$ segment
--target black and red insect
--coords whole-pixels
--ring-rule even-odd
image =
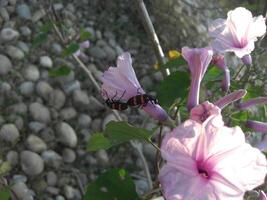
[[[135,96],[134,96],[129,99],[128,100],[127,102],[128,106],[142,106],[142,107],[147,105],[148,102],[150,102],[154,104],[159,104],[158,100],[153,96],[148,94],[139,94]],[[138,90],[137,93],[139,93]]]
[[[108,107],[112,109],[118,110],[120,111],[125,110],[129,107],[128,106],[127,102],[125,102],[121,101],[121,99],[125,93],[125,90],[124,92],[120,98],[115,100],[114,98],[117,96],[117,91],[115,95],[115,96],[110,99],[108,96],[106,90],[105,92],[107,97],[108,97],[105,102]]]

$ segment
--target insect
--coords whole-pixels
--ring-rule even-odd
[[[126,110],[128,107],[127,102],[122,102],[121,99],[125,93],[125,90],[124,92],[120,98],[116,100],[113,99],[117,96],[117,91],[116,94],[110,99],[111,98],[107,98],[105,102],[106,104],[109,108],[122,111],[122,110]],[[106,90],[105,92],[107,97],[108,97]]]
[[[154,104],[158,104],[159,103],[157,99],[154,96],[146,94],[139,94],[135,96],[134,96],[129,99],[128,98],[127,104],[130,106],[146,106],[148,102],[150,102]],[[139,93],[138,90],[137,93]]]

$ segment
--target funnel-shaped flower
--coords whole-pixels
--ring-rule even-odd
[[[105,71],[101,80],[103,81],[102,88],[102,95],[104,99],[109,98],[115,100],[123,100],[127,102],[131,97],[141,94],[145,94],[145,92],[140,85],[139,81],[137,80],[136,75],[132,66],[132,60],[130,55],[127,51],[118,57],[117,62],[117,67],[111,67],[106,71]],[[158,105],[148,102],[147,105],[141,108],[148,113],[152,117],[157,120],[161,121],[165,121],[168,117],[165,111]]]
[[[230,128],[223,125],[220,121],[221,116],[216,114],[210,116],[203,124],[193,120],[186,121],[164,137],[161,148],[162,156],[167,162],[160,171],[159,179],[163,189],[163,193],[166,200],[224,200],[226,199],[239,200],[243,199],[245,191],[250,190],[262,184],[267,172],[267,164],[265,156],[257,149],[252,147],[246,143],[244,134],[239,127]]]
[[[219,54],[215,55],[214,55],[211,62],[220,69],[223,70],[224,74],[224,77],[221,84],[221,87],[223,91],[228,91],[230,86],[230,71],[228,67],[225,62],[225,59],[223,55],[217,55]]]
[[[245,102],[240,103],[238,106],[239,109],[244,110],[248,108],[256,105],[267,104],[267,97],[256,97],[258,98],[254,98],[249,100]]]
[[[209,28],[209,32],[210,36],[214,38],[211,44],[212,48],[217,52],[221,53],[226,52],[234,52],[237,57],[242,58],[245,56],[250,54],[254,49],[254,43],[257,39],[257,37],[261,37],[265,34],[266,30],[265,20],[263,16],[253,17],[250,11],[242,7],[235,8],[237,9],[229,11],[227,15],[227,19],[218,19],[212,22]],[[245,57],[245,64],[249,64],[249,59]]]
[[[249,120],[246,122],[246,126],[257,132],[267,133],[267,123],[261,122],[259,121]]]
[[[205,73],[212,58],[213,52],[210,47],[202,48],[197,48],[191,49],[187,47],[183,47],[182,50],[182,55],[184,58],[188,63],[191,74],[191,83],[189,95],[187,105],[187,107],[190,111],[194,106],[198,105],[199,101],[200,84],[203,77]]]
[[[261,190],[260,192],[260,196],[259,200],[267,200],[267,197],[265,193],[263,193],[265,192]]]

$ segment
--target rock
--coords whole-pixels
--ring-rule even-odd
[[[102,103],[93,96],[90,96],[89,99],[89,103],[90,101],[88,108],[90,111],[97,111],[105,109],[105,106],[103,101]]]
[[[72,187],[68,185],[65,185],[63,191],[64,189],[64,196],[68,199],[74,199],[75,195],[75,189]]]
[[[14,40],[19,37],[19,33],[15,30],[11,28],[4,28],[1,30],[0,37],[1,41],[6,42],[8,42]]]
[[[40,77],[40,73],[37,67],[33,65],[29,65],[29,66],[25,68],[23,73],[25,78],[30,81],[37,81]]]
[[[86,114],[81,114],[78,119],[78,123],[81,128],[89,128],[92,120],[90,116]]]
[[[48,68],[52,68],[53,64],[53,63],[50,57],[46,56],[42,56],[41,58],[40,56],[40,65],[43,67]]]
[[[42,139],[46,142],[53,142],[55,140],[55,136],[54,131],[52,128],[48,127],[44,128],[42,131],[41,129],[40,135]]]
[[[83,106],[84,107],[88,106],[90,101],[89,102],[89,98],[87,94],[87,93],[81,90],[75,90],[73,93],[73,100],[76,106],[77,105],[79,107]]]
[[[45,124],[43,123],[38,122],[34,121],[33,121],[29,123],[28,126],[31,130],[32,131],[35,133],[37,133],[43,129],[45,128]]]
[[[41,157],[36,153],[29,151],[25,150],[20,153],[20,161],[22,169],[26,174],[32,176],[40,174],[43,171],[44,167],[44,163]]]
[[[23,103],[18,103],[13,105],[9,107],[8,107],[7,111],[10,113],[17,114],[21,115],[26,116],[27,112],[27,106]]]
[[[60,111],[60,115],[62,119],[67,121],[68,120],[75,118],[77,115],[77,114],[76,110],[72,107],[67,107],[69,108],[65,108]]]
[[[50,96],[50,94],[53,90],[53,89],[47,82],[43,81],[39,81],[36,86],[36,91],[38,94],[39,95],[42,97],[46,100],[48,100]]]
[[[39,9],[41,10],[38,10],[33,14],[32,19],[33,22],[37,22],[38,21],[46,15],[46,13],[44,9]]]
[[[48,151],[44,151],[42,154],[42,157],[44,161],[46,164],[51,166],[55,168],[58,168],[62,162],[62,157],[56,152],[52,150],[46,150]]]
[[[136,186],[137,193],[140,195],[144,195],[149,189],[149,187],[147,181],[143,180],[135,180],[134,182]]]
[[[24,53],[28,54],[30,49],[29,50],[29,46],[25,43],[21,41],[20,40],[17,44],[17,47],[23,51]]]
[[[27,82],[23,82],[19,87],[19,90],[21,94],[27,97],[29,97],[33,94],[34,90],[34,83],[30,81],[25,81]]]
[[[107,152],[104,150],[100,150],[96,152],[96,159],[97,159],[99,164],[103,166],[107,166],[109,164],[109,160]]]
[[[113,49],[109,46],[105,46],[104,45],[103,50],[106,54],[107,56],[107,60],[112,61],[116,59],[116,52],[113,50],[115,49]]]
[[[6,51],[8,55],[12,58],[17,60],[21,60],[23,59],[25,55],[24,55],[23,51],[22,51],[18,48],[10,45],[6,47]]]
[[[26,26],[22,26],[21,28],[20,26],[20,31],[22,35],[27,37],[31,35],[31,33],[32,33],[30,28]]]
[[[155,158],[156,154],[156,149],[151,145],[143,145],[143,151],[146,157],[147,158],[151,160],[152,162]]]
[[[18,196],[20,199],[21,200],[34,200],[33,195],[32,197],[31,193],[27,187],[25,183],[21,182],[19,182],[12,185],[12,191],[17,195],[15,195],[11,193],[12,198],[13,200],[17,199]]]
[[[71,147],[75,147],[77,144],[77,136],[75,132],[72,127],[68,124],[64,122],[62,122],[58,124],[56,130],[57,130],[58,138],[59,142],[67,146]]]
[[[60,195],[56,197],[56,200],[64,200],[66,199],[62,196]]]
[[[12,69],[12,65],[10,60],[9,59],[9,58],[4,55],[0,54],[0,75],[5,75]]]
[[[18,139],[20,135],[20,134],[17,128],[14,124],[5,124],[1,127],[0,132],[0,140],[7,141],[5,142],[15,143]]]
[[[47,149],[47,145],[46,144],[42,139],[37,136],[33,135],[30,135],[26,140],[26,145],[27,149],[28,149],[34,152],[39,153]]]
[[[67,163],[71,163],[75,161],[76,157],[76,156],[75,152],[71,149],[67,148],[65,148],[62,153],[63,161]]]
[[[100,131],[105,129],[101,129],[102,119],[97,118],[93,120],[91,126],[92,130],[95,131]]]
[[[117,119],[114,115],[114,114],[111,113],[107,115],[104,119],[102,123],[102,130],[105,130],[106,125],[110,122],[113,121],[117,121]]]
[[[27,181],[27,177],[23,175],[17,174],[19,175],[15,175],[12,177],[14,182],[17,183],[21,182],[26,183]]]
[[[16,166],[18,163],[18,158],[19,160],[18,156],[19,156],[17,152],[12,150],[8,152],[6,156],[6,160],[12,165],[10,166],[14,166],[12,167]]]
[[[74,81],[73,81],[66,83],[63,84],[63,89],[66,93],[70,93],[76,90],[80,90],[81,89],[80,82],[76,80]]]
[[[30,9],[27,4],[21,4],[17,6],[16,10],[19,17],[22,18],[27,19],[31,19],[31,13]]]
[[[53,43],[52,46],[52,52],[58,55],[61,55],[62,51],[62,49],[61,45],[57,43]]]
[[[50,113],[48,109],[49,108],[47,108],[43,105],[39,103],[35,102],[36,103],[31,103],[29,107],[29,110],[31,115],[34,120],[39,122],[48,123],[51,121]]]
[[[59,109],[63,107],[65,103],[66,99],[65,95],[61,90],[57,89],[53,90],[53,91],[49,93],[49,105],[53,106],[54,108]]]
[[[0,17],[2,17],[5,21],[9,21],[10,17],[8,12],[5,8],[0,6]]]
[[[107,56],[106,52],[101,49],[101,48],[97,46],[93,46],[95,47],[89,48],[89,54],[93,57],[99,59],[105,59]]]
[[[55,172],[51,171],[50,170],[47,174],[46,178],[47,182],[48,185],[51,186],[55,186],[57,183],[57,176]]]
[[[46,188],[46,192],[52,195],[58,195],[60,193],[60,189],[58,188],[53,187],[49,186]]]

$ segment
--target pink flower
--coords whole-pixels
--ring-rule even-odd
[[[257,149],[252,147],[245,142],[245,137],[240,127],[228,128],[222,122],[220,113],[211,115],[202,123],[191,119],[186,121],[164,137],[161,148],[162,157],[166,160],[166,163],[160,171],[159,179],[163,189],[163,193],[166,200],[224,200],[226,199],[239,200],[243,199],[245,191],[250,190],[262,184],[267,172],[267,162],[265,156]]]
[[[141,94],[145,94],[145,92],[140,85],[139,81],[137,80],[136,75],[132,66],[132,60],[130,54],[127,52],[125,52],[117,58],[117,67],[109,67],[109,70],[105,71],[101,80],[103,82],[102,87],[102,95],[104,99],[109,98],[115,100],[128,101],[132,97]],[[165,121],[168,117],[166,113],[158,104],[154,104],[150,102],[147,105],[142,107],[142,109],[155,119],[161,121]]]
[[[242,58],[245,56],[250,54],[254,49],[254,43],[257,39],[257,37],[261,37],[265,34],[266,30],[265,20],[263,16],[253,17],[250,11],[242,7],[239,7],[235,9],[228,12],[226,20],[221,18],[213,21],[209,28],[209,32],[210,36],[214,38],[211,44],[212,48],[217,52],[223,53],[224,52],[234,52],[237,57]],[[246,64],[249,64],[249,58],[244,57]]]
[[[265,193],[263,193],[265,192],[261,190],[260,193],[260,200],[267,200],[267,197]]]
[[[256,97],[258,98],[254,98],[249,100],[245,102],[240,103],[238,106],[239,109],[244,110],[251,107],[256,105],[267,104],[267,97]]]
[[[72,54],[83,59],[87,60],[88,58],[88,57],[83,51],[88,48],[90,47],[90,42],[91,41],[88,40],[84,41],[79,44],[80,49],[78,50],[74,53]]]
[[[224,77],[222,81],[221,87],[223,91],[228,91],[230,86],[230,71],[228,67],[225,62],[225,57],[222,55],[217,55],[219,54],[215,55],[214,55],[211,62],[224,72]]]
[[[182,55],[184,58],[188,63],[191,74],[191,83],[189,95],[187,105],[188,110],[192,109],[194,106],[198,105],[199,101],[200,84],[203,77],[205,73],[212,58],[213,53],[210,47],[202,48],[197,48],[191,49],[187,47],[183,47],[182,50]]]

